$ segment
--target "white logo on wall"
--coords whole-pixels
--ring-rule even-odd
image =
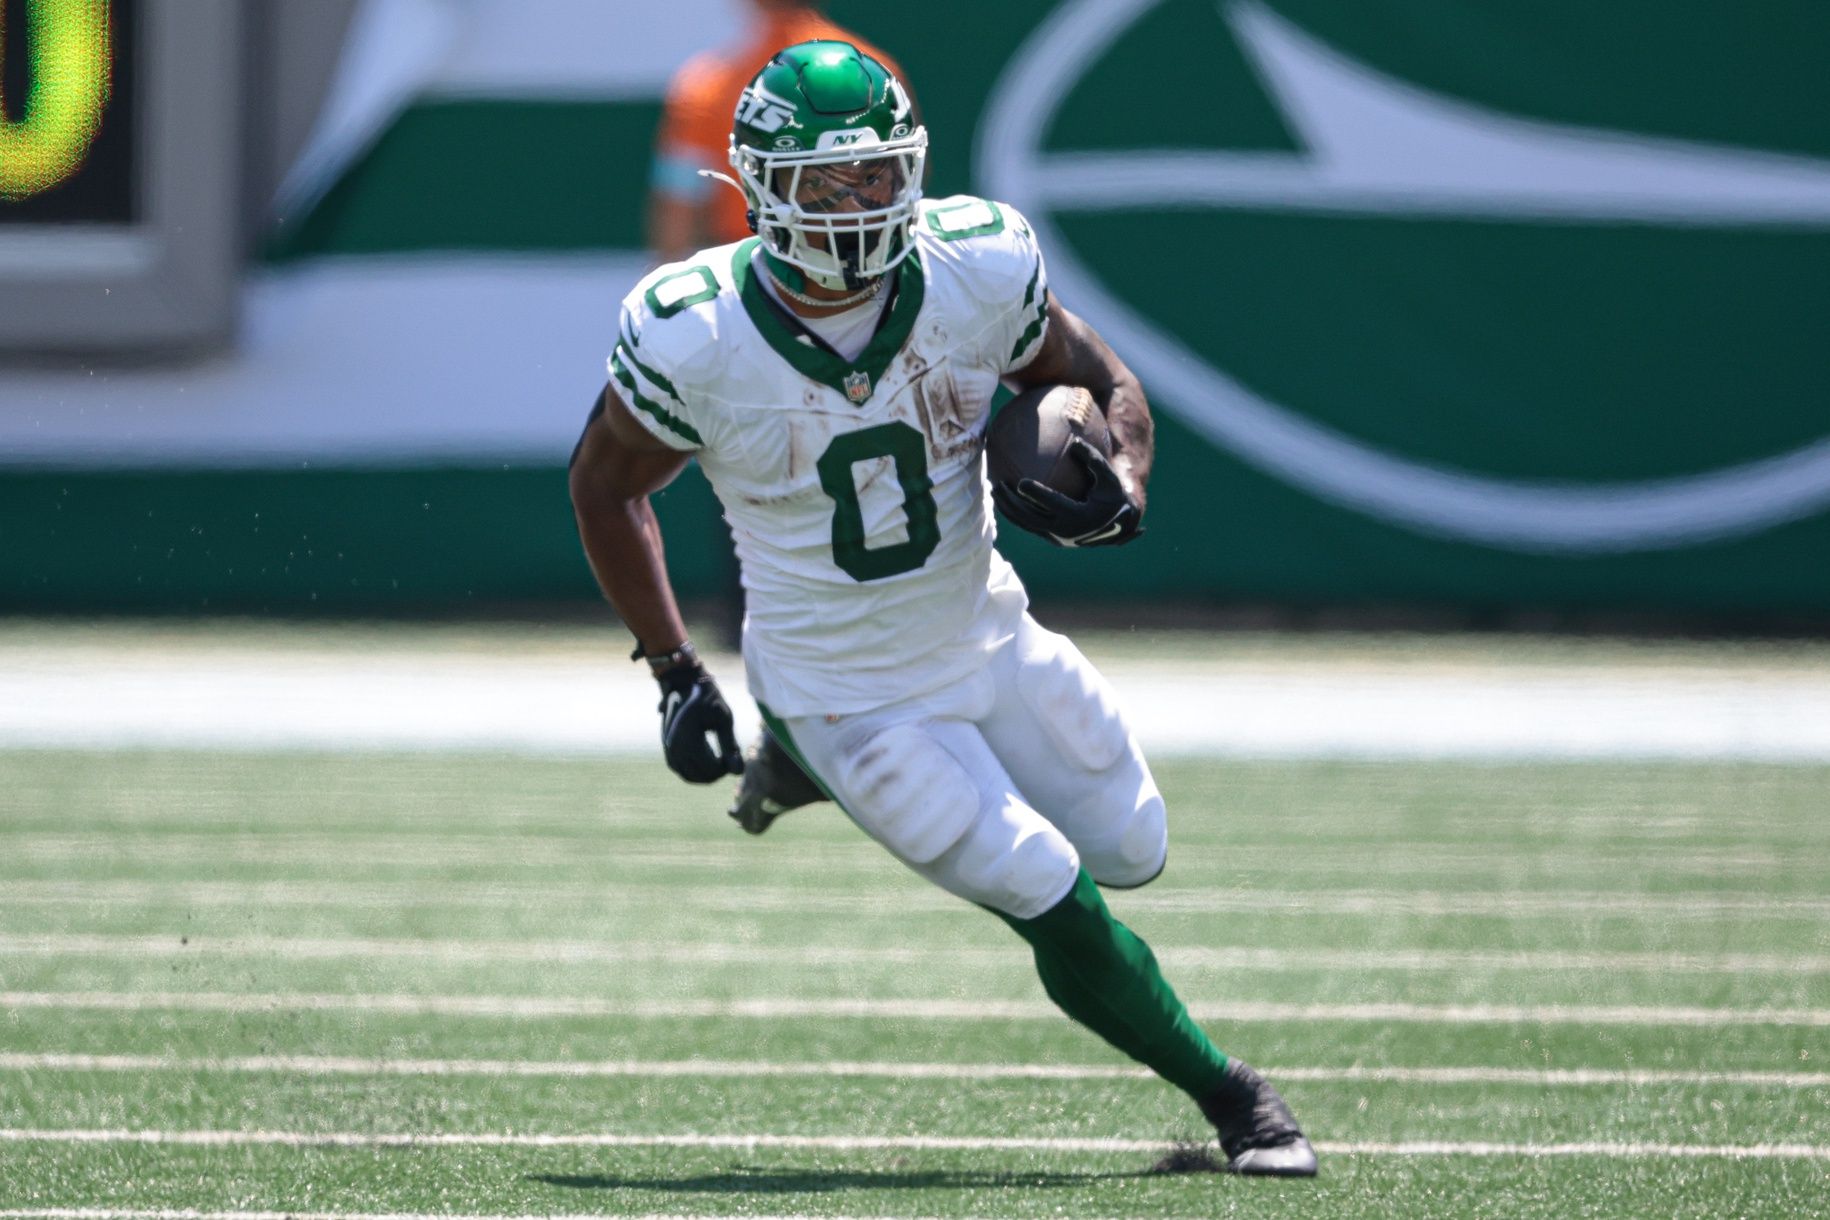
[[[1156,205],[1265,208],[1340,213],[1641,222],[1691,226],[1830,225],[1830,165],[1808,159],[1570,127],[1502,115],[1392,79],[1328,47],[1253,0],[1221,4],[1223,14],[1306,151],[1288,156],[1188,150],[1043,154],[1042,141],[1059,106],[1110,47],[1161,0],[1069,0],[1018,51],[994,90],[980,127],[975,169],[983,192],[1026,211],[1048,252],[1052,285],[1073,308],[1087,313],[1170,409],[1213,442],[1309,494],[1421,532],[1520,551],[1591,554],[1669,548],[1766,529],[1830,506],[1830,437],[1778,456],[1691,476],[1591,485],[1495,478],[1421,462],[1359,441],[1255,394],[1113,296],[1060,238],[1051,214]]]

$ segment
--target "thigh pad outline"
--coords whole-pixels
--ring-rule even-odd
[[[841,763],[845,800],[851,816],[899,856],[914,864],[929,864],[964,836],[980,813],[980,792],[963,765],[918,723],[892,725],[872,734],[846,753]]]
[[[1164,802],[1151,784],[1149,793],[1123,821],[1117,839],[1100,850],[1089,849],[1085,854],[1086,866],[1098,883],[1132,889],[1153,880],[1165,866],[1167,849],[1167,831]]]
[[[1075,647],[1065,637],[1055,637],[1056,649],[1045,655],[1024,658],[1016,677],[1018,691],[1063,756],[1090,771],[1103,771],[1117,763],[1129,747],[1129,733],[1112,688]]]

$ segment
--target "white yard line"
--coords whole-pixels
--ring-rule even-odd
[[[257,1012],[375,1012],[402,1015],[508,1018],[762,1019],[845,1018],[970,1021],[1059,1019],[1059,1011],[1050,1004],[1026,1001],[916,999],[801,998],[790,997],[723,1000],[631,1001],[592,997],[283,993],[0,991],[0,1009]],[[1189,1003],[1188,1009],[1196,1019],[1225,1021],[1342,1022],[1366,1021],[1454,1025],[1539,1023],[1599,1025],[1746,1026],[1830,1027],[1830,1008],[1713,1008],[1700,1006],[1525,1004],[1300,1003],[1234,1001]]]
[[[860,946],[648,941],[633,943],[497,940],[486,941],[349,938],[237,937],[52,933],[0,935],[0,954],[166,957],[222,955],[281,958],[290,960],[391,959],[453,964],[573,964],[682,963],[795,965],[799,966],[897,964],[1004,968],[1024,959],[1021,944],[998,947],[883,945]],[[1179,968],[1289,972],[1328,969],[1361,971],[1458,972],[1470,970],[1818,974],[1830,973],[1830,955],[1536,950],[1299,949],[1164,945],[1154,948],[1159,960]]]
[[[1100,1138],[887,1136],[798,1136],[767,1134],[445,1133],[282,1132],[249,1130],[0,1129],[0,1143],[144,1144],[203,1147],[262,1146],[368,1148],[391,1147],[446,1147],[569,1148],[662,1147],[683,1148],[968,1151],[988,1150],[1082,1153],[1160,1153],[1168,1140]],[[1317,1141],[1318,1151],[1335,1155],[1520,1157],[1589,1156],[1621,1159],[1694,1158],[1830,1160],[1830,1146],[1809,1144],[1691,1145],[1648,1142],[1581,1142],[1558,1144],[1429,1141],[1401,1142]]]
[[[1384,1142],[1342,1142],[1322,1140],[1314,1144],[1320,1152],[1341,1155],[1415,1157],[1442,1156],[1538,1158],[1587,1156],[1614,1159],[1706,1159],[1767,1160],[1771,1159],[1830,1160],[1830,1146],[1803,1144],[1722,1145],[1693,1145],[1646,1142],[1593,1141],[1552,1144],[1428,1141]]]
[[[143,646],[111,652],[54,644],[0,646],[0,747],[402,750],[500,750],[581,755],[654,752],[653,695],[643,676],[598,654],[535,657],[418,650],[242,649]],[[1814,672],[1722,673],[1581,666],[1490,666],[1453,670],[1403,663],[1187,666],[1175,669],[1115,657],[1104,668],[1124,697],[1137,734],[1152,752],[1271,758],[1662,758],[1830,762],[1830,676]],[[711,657],[747,737],[758,723],[735,657]]]
[[[1830,1086],[1830,1072],[1693,1071],[1630,1069],[1514,1069],[1475,1067],[1408,1068],[1404,1067],[1272,1067],[1265,1070],[1270,1076],[1287,1081],[1513,1085],[1544,1088],[1563,1087],[1735,1086],[1756,1088],[1809,1089]]]
[[[828,893],[762,883],[728,886],[621,883],[614,886],[484,882],[350,882],[334,880],[235,881],[79,879],[7,881],[5,898],[7,905],[95,905],[112,902],[168,905],[352,907],[389,909],[443,907],[630,909],[663,902],[669,910],[885,914],[901,919],[912,913],[974,914],[970,906],[938,890],[902,880],[870,893]],[[1714,918],[1735,913],[1761,917],[1818,918],[1830,915],[1830,896],[1780,896],[1754,891],[1690,891],[1647,893],[1583,890],[1470,890],[1466,891],[1185,889],[1157,888],[1113,895],[1111,904],[1120,910],[1190,913],[1364,914],[1378,916],[1491,916],[1579,914],[1657,915],[1669,919]]]
[[[366,870],[386,866],[411,873],[488,864],[498,869],[587,867],[595,872],[679,868],[705,872],[747,870],[766,876],[784,868],[780,854],[752,840],[658,843],[617,841],[606,836],[518,836],[510,829],[499,835],[304,835],[253,830],[240,834],[159,833],[157,839],[110,829],[78,834],[5,833],[0,842],[10,867],[66,865],[93,872],[114,861],[136,865],[251,866],[342,866],[358,859]],[[1316,844],[1292,861],[1288,845],[1226,845],[1225,874],[1236,881],[1253,872],[1287,880],[1298,870],[1304,876],[1433,880],[1483,878],[1499,870],[1514,871],[1524,862],[1551,860],[1552,851],[1546,847],[1348,842]],[[1798,869],[1798,861],[1782,850],[1659,842],[1657,849],[1668,864],[1718,879],[1749,873],[1761,884]],[[856,843],[796,844],[791,867],[798,873],[816,865],[826,880],[855,883],[905,875],[890,855],[860,834]],[[1644,868],[1649,848],[1644,842],[1587,849],[1579,859],[1555,861],[1555,875],[1562,881],[1610,879]]]
[[[521,1215],[468,1215],[444,1213],[401,1213],[227,1210],[110,1208],[0,1208],[0,1220],[554,1220],[555,1215],[566,1220],[701,1220],[726,1213],[545,1213]],[[742,1220],[867,1220],[871,1218],[829,1214],[770,1214],[742,1212]]]
[[[690,867],[709,871],[748,868],[767,872],[776,862],[745,835],[739,842],[632,842],[605,834],[571,836],[520,835],[507,827],[500,835],[380,834],[366,833],[306,835],[251,828],[240,834],[158,833],[157,838],[113,828],[78,834],[6,834],[0,844],[13,865],[73,864],[92,869],[111,858],[141,865],[180,865],[208,861],[212,865],[344,865],[357,858],[367,867],[387,866],[421,870],[461,865],[543,867],[587,865],[594,869]],[[894,874],[900,866],[879,847],[859,834],[855,843],[796,844],[796,866],[817,865],[828,872]],[[1750,854],[1743,849],[1699,848],[1699,864],[1726,870],[1756,869],[1767,875],[1785,863],[1776,853]],[[1448,871],[1460,864],[1452,849],[1442,853],[1419,848],[1419,867]],[[1614,850],[1615,867],[1644,849],[1628,846]],[[1609,857],[1590,862],[1597,872],[1609,868]],[[1394,864],[1400,849],[1389,848]],[[1276,849],[1257,849],[1268,857]]]
[[[1098,1080],[1154,1078],[1149,1069],[1109,1065],[899,1062],[670,1060],[547,1061],[277,1056],[194,1058],[151,1055],[42,1053],[0,1053],[0,1071],[263,1073],[315,1076],[367,1075],[425,1077],[468,1076],[504,1078],[660,1078],[687,1077],[737,1079],[790,1077],[985,1080]],[[1352,1082],[1449,1085],[1486,1084],[1540,1088],[1567,1087],[1726,1086],[1777,1089],[1830,1088],[1830,1072],[1712,1071],[1589,1069],[1542,1070],[1475,1067],[1281,1067],[1264,1069],[1279,1081]]]
[[[509,1215],[430,1213],[403,1213],[228,1210],[112,1208],[0,1208],[0,1220],[554,1220],[555,1215],[567,1220],[701,1220],[719,1213],[551,1213]],[[767,1214],[743,1212],[742,1220],[865,1220],[869,1218],[829,1214]]]
[[[1255,912],[1430,916],[1459,916],[1583,914],[1655,914],[1663,918],[1711,918],[1732,914],[1820,918],[1830,914],[1830,899],[1814,896],[1780,896],[1756,892],[1695,891],[1646,894],[1611,891],[1510,891],[1502,889],[1459,891],[1419,891],[1400,889],[1388,891],[1168,890],[1118,895],[1112,905],[1153,911],[1190,913]]]
[[[504,842],[527,838],[601,844],[611,797],[601,794],[592,805],[541,797],[514,822],[500,822],[500,807],[467,808],[443,803],[428,809],[400,806],[389,808],[385,824],[338,809],[314,809],[312,825],[320,832],[359,839],[378,832],[439,843],[447,833]],[[1681,848],[1688,840],[1718,834],[1717,813],[1636,807],[1626,824],[1620,808],[1526,807],[1478,809],[1479,828],[1505,835],[1506,845],[1542,849],[1552,834],[1576,833],[1617,843],[1623,830],[1660,849]],[[154,835],[211,833],[219,836],[285,834],[297,826],[297,809],[274,805],[255,807],[237,803],[181,805],[149,800],[97,811],[83,823],[103,833],[135,834],[151,842]],[[714,850],[754,853],[770,850],[774,837],[758,840],[740,834],[734,826],[702,825],[690,835],[676,805],[615,806],[615,829],[644,833],[633,842],[675,845],[683,841]],[[62,830],[68,823],[54,803],[68,794],[62,785],[21,775],[10,789],[9,828]],[[1451,820],[1416,829],[1386,816],[1354,827],[1367,849],[1394,849],[1413,844],[1461,845],[1463,827]],[[1230,794],[1235,803],[1231,814],[1210,803],[1175,802],[1170,811],[1172,833],[1196,820],[1219,819],[1244,834],[1258,831],[1241,823],[1262,791],[1260,771],[1282,764],[1240,762],[1239,774],[1253,776],[1251,788]],[[1226,845],[1273,851],[1290,831],[1339,830],[1341,812],[1323,806],[1278,810],[1273,840],[1228,835]],[[882,849],[853,831],[834,808],[820,805],[805,815],[844,827],[843,836],[797,843],[813,853],[854,851],[880,857]],[[1793,810],[1737,808],[1735,830],[1749,832],[1797,829],[1800,815]],[[438,758],[408,759],[404,765],[438,767]],[[1515,765],[1469,763],[1470,768],[1499,771]],[[166,764],[183,768],[187,754],[167,756]],[[1368,763],[1370,784],[1383,764]],[[1380,794],[1381,811],[1391,812]]]

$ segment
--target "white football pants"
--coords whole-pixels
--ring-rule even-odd
[[[916,872],[957,896],[1025,920],[1043,914],[1067,895],[1082,867],[1100,884],[1127,888],[1148,882],[1165,866],[1167,843],[1164,803],[1110,686],[1066,637],[1047,631],[1024,614],[1016,635],[989,655],[985,667],[944,689],[860,714],[787,718],[788,744],[857,824]]]

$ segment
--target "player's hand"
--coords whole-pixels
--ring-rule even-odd
[[[999,509],[1011,522],[1060,546],[1073,547],[1122,545],[1143,533],[1139,507],[1108,458],[1084,439],[1074,438],[1072,451],[1092,480],[1085,498],[1078,501],[1034,479],[1024,479],[1014,485],[1004,482],[992,484],[992,495]]]
[[[661,689],[662,744],[668,767],[690,783],[709,784],[728,774],[741,774],[744,768],[734,731],[733,716],[715,681],[696,657],[654,675]]]

